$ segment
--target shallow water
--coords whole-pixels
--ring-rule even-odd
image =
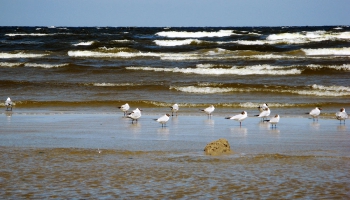
[[[0,115],[0,149],[1,153],[0,196],[9,199],[27,198],[36,199],[44,198],[107,199],[115,198],[182,199],[194,198],[199,199],[221,198],[226,199],[238,198],[287,199],[293,198],[312,199],[350,199],[349,187],[350,175],[350,133],[347,126],[333,119],[321,119],[317,122],[304,117],[296,118],[282,118],[276,129],[272,129],[268,123],[260,122],[259,118],[249,117],[240,128],[237,122],[215,115],[210,120],[204,115],[191,116],[181,115],[172,118],[164,128],[153,120],[158,115],[145,115],[136,123],[132,124],[130,120],[122,117],[122,113],[62,113],[14,113],[10,116]],[[226,138],[229,142],[234,154],[223,156],[205,156],[203,150],[206,144],[219,138]]]

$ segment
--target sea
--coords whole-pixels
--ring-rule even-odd
[[[350,113],[350,26],[345,26],[285,27],[0,27],[0,199],[350,199],[350,141],[349,120],[341,121],[335,119],[335,113],[344,107]],[[232,154],[217,156],[206,155],[203,150],[207,144],[221,138],[228,140]],[[273,116],[278,113],[282,119],[275,127],[255,116],[259,113],[258,106],[267,103]],[[130,104],[131,110],[138,108],[142,110],[142,117],[134,123],[117,108],[126,103]],[[167,113],[171,114],[170,108],[175,102],[180,106],[179,110],[164,126],[153,120]],[[241,123],[224,118],[247,111],[249,117]],[[319,119],[311,119],[307,113],[316,107],[322,108]],[[207,116],[201,110],[211,105],[216,106],[212,116]],[[4,103],[9,96],[14,103],[12,110],[6,111]]]
[[[350,26],[313,26],[291,27],[284,27],[0,27],[0,89],[2,93],[2,107],[7,97],[11,97],[15,109],[28,110],[89,111],[118,111],[117,107],[127,102],[133,108],[147,108],[149,113],[161,112],[176,102],[184,114],[198,114],[198,110],[214,104],[217,113],[227,114],[247,110],[249,115],[256,114],[258,105],[267,103],[273,112],[286,116],[302,116],[317,106],[323,109],[321,115],[334,117],[334,113],[343,107],[349,109],[350,97]]]

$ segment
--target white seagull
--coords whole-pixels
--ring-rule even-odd
[[[344,123],[345,125],[345,119],[349,118],[348,117],[348,114],[346,113],[345,108],[341,108],[339,112],[336,113],[336,119],[340,120],[340,124],[343,119]]]
[[[172,113],[172,117],[174,112],[175,112],[177,117],[177,112],[179,109],[178,103],[177,105],[176,103],[172,106],[170,106]]]
[[[240,122],[240,126],[241,126],[242,121],[246,119],[248,116],[246,111],[243,111],[243,112],[237,115],[231,117],[227,117],[224,119],[232,119]]]
[[[211,116],[211,114],[215,109],[213,105],[212,105],[200,111],[204,111],[208,116]]]
[[[118,108],[124,112],[124,116],[125,116],[127,112],[130,108],[129,104],[127,103],[119,107]]]
[[[269,116],[271,111],[270,110],[268,107],[266,109],[262,111],[259,115],[254,115],[257,116],[260,118],[262,118],[262,120],[263,120]]]
[[[135,110],[127,115],[127,117],[132,119],[132,124],[135,119],[137,123],[137,121],[141,116],[141,110],[138,108],[135,109]]]
[[[267,121],[271,124],[272,127],[275,126],[275,128],[280,119],[280,117],[277,113],[274,117],[269,120],[264,120]]]
[[[10,107],[11,112],[12,110],[13,103],[10,98],[9,96],[5,102],[6,109],[7,111]]]
[[[306,113],[313,117],[313,119],[314,121],[316,117],[317,121],[318,121],[318,116],[319,116],[321,111],[319,111],[323,109],[322,108],[316,107],[316,108],[312,110],[308,113]]]
[[[162,124],[162,127],[165,126],[169,119],[170,114],[165,114],[165,115],[157,119],[153,119],[156,121]]]
[[[268,106],[265,102],[263,105],[259,105],[258,108],[260,112],[262,112],[269,107]]]

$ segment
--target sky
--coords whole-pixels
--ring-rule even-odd
[[[127,26],[148,27],[199,27],[212,26],[221,27],[230,26],[234,27],[243,26],[312,26],[335,25],[350,25],[350,0],[0,0],[0,26],[73,26],[77,27],[86,26],[102,26],[123,27]]]

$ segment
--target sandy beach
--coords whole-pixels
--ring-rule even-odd
[[[234,198],[308,198],[315,199],[322,198],[331,199],[340,198],[345,199],[350,198],[349,187],[350,175],[350,132],[347,126],[334,119],[320,119],[316,122],[305,117],[282,118],[276,129],[271,127],[269,123],[261,122],[259,118],[253,117],[247,118],[240,127],[238,122],[226,119],[218,114],[209,119],[206,115],[181,115],[171,118],[164,128],[152,119],[162,116],[157,114],[145,115],[136,123],[132,124],[130,119],[122,117],[122,113],[118,113],[20,112],[3,112],[0,116],[0,143],[1,155],[0,196],[7,199],[30,198],[81,198],[85,199],[134,198],[174,198],[179,199],[198,198],[202,199],[215,198],[229,199]],[[220,138],[227,138],[234,154],[214,157],[204,155],[203,150],[206,144]]]

